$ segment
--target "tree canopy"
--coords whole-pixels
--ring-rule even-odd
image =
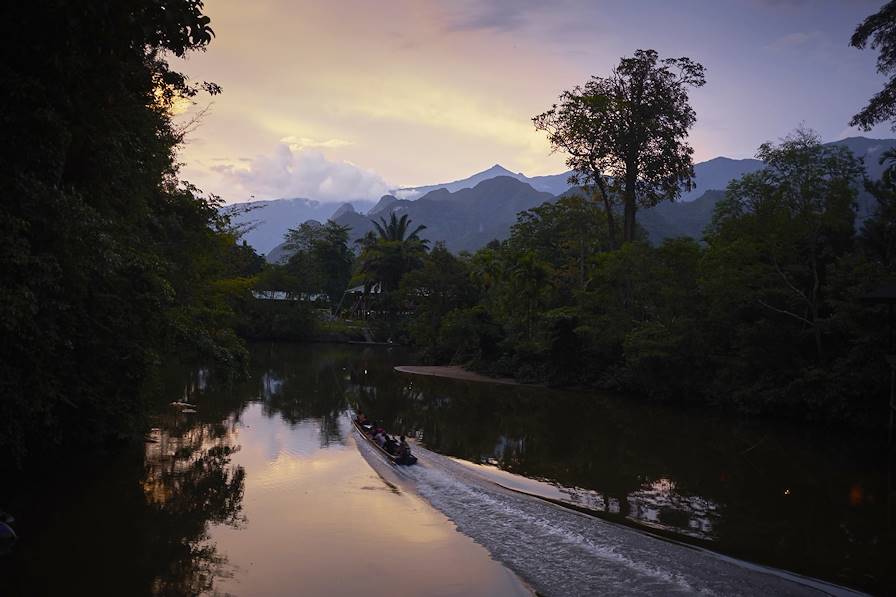
[[[688,133],[696,121],[696,114],[689,102],[688,89],[705,85],[704,66],[686,57],[661,59],[655,50],[637,50],[632,57],[623,58],[608,77],[594,76],[585,84],[563,92],[551,109],[533,118],[535,129],[546,132],[552,148],[567,154],[567,165],[574,170],[572,182],[594,187],[602,200],[607,219],[611,246],[617,244],[613,207],[620,201],[623,206],[623,242],[634,241],[636,234],[636,212],[639,206],[652,206],[663,200],[673,200],[679,196],[682,187],[689,191],[693,184],[693,150],[687,143]]]
[[[184,131],[172,121],[173,102],[221,91],[215,84],[192,81],[169,66],[166,58],[204,50],[214,37],[200,0],[89,1],[76,3],[53,1],[5,3],[0,11],[4,62],[0,67],[0,120],[4,132],[0,147],[4,173],[0,181],[0,373],[0,451],[19,460],[60,445],[97,444],[113,438],[139,437],[144,415],[141,387],[155,364],[168,352],[204,356],[239,366],[245,353],[233,330],[235,298],[248,292],[249,278],[259,265],[250,247],[241,245],[218,209],[218,201],[179,179],[175,151]]]
[[[373,221],[377,235],[371,234],[361,240],[361,253],[359,257],[359,276],[367,285],[381,284],[383,292],[391,292],[398,289],[402,278],[405,274],[422,266],[427,247],[428,241],[419,237],[419,232],[425,229],[423,224],[411,229],[411,221],[406,214],[398,218],[393,211],[388,222],[382,217],[379,222]]]
[[[883,89],[873,96],[862,110],[852,117],[849,124],[867,131],[877,124],[888,121],[892,122],[892,128],[896,131],[896,1],[889,1],[879,11],[869,16],[857,27],[850,40],[850,45],[862,50],[867,46],[879,51],[876,71],[889,78]]]

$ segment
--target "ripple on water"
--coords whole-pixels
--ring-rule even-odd
[[[779,595],[817,595],[819,588],[830,594],[849,594],[853,592],[832,585],[735,561],[704,550],[662,540],[647,534],[504,489],[476,474],[475,469],[417,446],[415,450],[421,458],[419,466],[390,469],[404,485],[411,488],[454,521],[458,529],[489,549],[494,557],[510,566],[541,593],[552,595],[611,594],[617,595],[686,594],[754,595],[767,593]]]

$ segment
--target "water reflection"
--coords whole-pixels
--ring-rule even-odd
[[[481,569],[480,582],[492,582],[474,547],[458,548],[449,526],[406,495],[394,495],[358,458],[342,413],[354,403],[396,432],[415,433],[429,449],[549,484],[555,497],[609,517],[702,543],[732,555],[879,592],[896,588],[896,539],[887,524],[887,480],[874,445],[862,446],[855,439],[755,422],[745,423],[698,411],[682,411],[597,395],[533,388],[471,384],[396,374],[391,367],[410,362],[400,350],[320,345],[254,345],[249,380],[237,381],[210,368],[172,366],[158,391],[158,416],[146,447],[104,458],[60,463],[53,474],[0,486],[0,504],[16,516],[20,541],[10,556],[0,558],[0,570],[15,594],[65,594],[101,561],[105,572],[86,583],[93,593],[182,595],[227,591],[288,592],[299,571],[324,591],[341,553],[358,546],[352,517],[365,516],[361,529],[370,545],[382,540],[385,554],[353,552],[355,559],[389,557],[390,543],[422,541],[428,549],[414,554],[424,568],[446,558],[457,563],[456,569]],[[431,578],[417,578],[417,587],[453,582],[446,567]],[[194,414],[169,405],[174,400],[195,405]],[[298,537],[308,537],[315,549],[305,551]],[[402,518],[416,522],[392,528],[390,521]],[[84,548],[71,549],[75,537]]]
[[[383,417],[397,430],[415,431],[429,449],[551,484],[560,499],[616,520],[625,521],[675,537],[688,539],[726,553],[850,585],[870,588],[896,585],[896,536],[886,523],[886,470],[879,445],[856,437],[759,421],[740,421],[708,412],[665,407],[592,394],[464,382],[372,371],[358,381],[359,399],[365,411]]]

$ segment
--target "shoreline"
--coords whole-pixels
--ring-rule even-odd
[[[462,367],[458,366],[414,366],[406,365],[404,366],[395,366],[394,370],[402,373],[447,378],[462,381],[508,385],[526,385],[510,378],[500,378],[492,377],[466,370]]]

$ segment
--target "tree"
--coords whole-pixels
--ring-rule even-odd
[[[302,251],[306,252],[310,251],[315,241],[319,240],[324,234],[323,226],[315,220],[309,220],[300,224],[298,228],[292,228],[288,229],[284,236],[284,247],[287,251],[296,252]]]
[[[557,282],[569,299],[573,291],[585,289],[587,282],[587,264],[592,254],[610,249],[604,212],[596,204],[578,195],[569,195],[517,214],[517,223],[513,225],[508,243],[512,248],[520,250],[534,250],[540,259],[551,264],[558,275]]]
[[[354,259],[354,255],[348,245],[349,227],[340,225],[330,220],[324,226],[312,220],[302,224],[296,229],[289,229],[285,236],[284,243],[287,249],[294,252],[287,262],[285,267],[296,283],[294,291],[308,293],[325,293],[334,307],[338,303],[348,284]]]
[[[727,280],[728,287],[782,322],[787,320],[810,332],[814,342],[817,363],[824,363],[823,332],[827,315],[823,291],[829,269],[836,259],[850,250],[854,231],[856,184],[863,173],[862,166],[845,147],[822,145],[816,133],[799,129],[777,146],[767,143],[760,147],[756,157],[765,163],[765,169],[743,176],[729,185],[725,199],[717,205],[708,239],[714,258],[723,259],[728,276],[718,276],[717,280]]]
[[[58,0],[40,2],[5,3],[0,11],[0,43],[4,60],[0,73],[1,162],[5,173],[0,179],[0,378],[0,452],[20,461],[26,454],[125,437],[140,437],[144,411],[140,388],[162,355],[175,352],[183,357],[200,354],[238,365],[244,353],[233,331],[232,296],[249,291],[245,278],[253,266],[243,253],[236,267],[226,262],[236,249],[236,237],[221,224],[218,201],[179,179],[175,151],[185,132],[172,121],[174,101],[220,90],[215,84],[193,82],[171,68],[166,59],[204,50],[214,36],[200,0],[89,0],[75,4]]]
[[[857,27],[850,40],[850,45],[861,50],[870,44],[871,49],[878,50],[877,71],[889,78],[883,89],[873,96],[865,107],[850,120],[850,126],[856,126],[867,131],[877,124],[886,121],[892,121],[892,129],[896,132],[896,1],[889,1],[879,11],[869,16]]]
[[[334,309],[348,286],[355,255],[349,247],[348,242],[350,227],[341,225],[329,220],[324,227],[320,238],[313,243],[311,251],[321,275],[322,288],[329,297]]]
[[[359,273],[368,285],[381,284],[383,292],[391,292],[398,289],[401,279],[406,273],[422,266],[428,241],[419,238],[419,232],[426,228],[422,224],[410,231],[411,221],[406,214],[398,218],[392,213],[388,222],[383,218],[378,222],[373,221],[377,234],[369,234],[360,241],[362,249],[359,259]]]
[[[896,263],[896,171],[893,166],[896,154],[888,152],[881,159],[890,161],[890,166],[884,171],[881,181],[865,180],[865,186],[875,199],[877,204],[873,213],[862,225],[859,238],[866,251],[872,259],[879,262],[884,268],[891,269]]]
[[[547,132],[552,149],[566,152],[568,166],[575,171],[570,182],[596,187],[605,208],[611,245],[616,246],[616,235],[613,207],[620,195],[624,210],[623,242],[634,241],[636,233],[636,212],[639,206],[652,206],[663,200],[673,200],[679,196],[682,187],[689,191],[693,186],[693,150],[686,142],[689,131],[696,121],[696,115],[689,103],[688,88],[705,85],[704,66],[685,57],[660,60],[655,50],[637,50],[632,58],[623,58],[609,77],[593,77],[584,85],[562,93],[558,104],[532,119],[536,129]]]
[[[397,219],[395,212],[391,213],[389,222],[386,222],[385,218],[380,218],[380,222],[371,220],[380,238],[387,241],[420,241],[419,233],[427,227],[424,225],[419,225],[409,233],[411,221],[406,213]]]
[[[453,255],[440,242],[425,257],[421,268],[410,272],[404,276],[401,282],[401,289],[406,301],[414,306],[414,314],[410,326],[411,337],[418,346],[424,347],[430,356],[439,360],[442,355],[450,359],[451,354],[440,355],[443,349],[452,350],[443,341],[443,327],[447,315],[453,311],[473,307],[479,295],[470,278],[469,266],[467,262]]]

